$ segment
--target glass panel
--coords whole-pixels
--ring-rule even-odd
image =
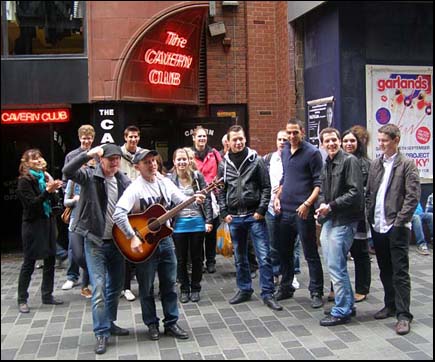
[[[18,55],[57,54],[79,54],[84,53],[84,36],[83,29],[85,6],[85,1],[6,1],[6,14],[8,37],[9,55]]]

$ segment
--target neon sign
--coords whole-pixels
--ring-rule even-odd
[[[38,124],[61,123],[65,123],[70,121],[70,109],[66,108],[60,109],[46,109],[24,110],[2,110],[1,115],[1,124]]]
[[[194,57],[188,55],[172,52],[168,52],[161,50],[157,50],[150,48],[145,52],[144,59],[146,63],[152,65],[156,64],[178,68],[190,69]],[[181,73],[174,71],[159,70],[152,68],[148,74],[148,79],[151,84],[167,85],[172,86],[179,86],[181,83]],[[171,31],[166,31],[167,36],[164,44],[183,49],[187,46],[187,39],[180,36],[176,33]]]

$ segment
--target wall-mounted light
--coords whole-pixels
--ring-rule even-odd
[[[239,3],[238,1],[222,1],[222,5],[223,7],[230,6],[228,7],[232,6],[230,7],[234,6],[236,7],[240,4]]]
[[[225,37],[222,41],[223,47],[225,52],[228,52],[231,46],[232,40],[231,38],[227,37]]]

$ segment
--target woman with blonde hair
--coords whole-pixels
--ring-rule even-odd
[[[204,234],[212,230],[212,215],[211,200],[208,194],[204,205],[199,205],[195,203],[191,204],[185,208],[175,217],[173,238],[176,250],[177,260],[177,274],[180,285],[180,303],[187,303],[189,299],[193,302],[199,302],[200,298],[201,284],[203,270],[202,265]],[[180,148],[174,151],[173,158],[174,167],[170,178],[183,194],[190,197],[206,187],[206,183],[203,175],[198,170],[193,170],[191,161],[187,149]],[[192,272],[190,280],[187,268],[189,251],[192,265]]]
[[[51,205],[56,191],[62,187],[62,181],[50,179],[45,171],[46,163],[39,149],[29,149],[23,153],[19,167],[19,175],[17,189],[17,195],[22,205],[23,210],[22,219],[22,238],[24,258],[19,277],[18,286],[18,308],[20,313],[29,313],[28,299],[29,295],[28,290],[37,259],[44,259],[43,274],[41,288],[42,303],[55,305],[64,303],[52,296],[54,283],[56,240],[57,235],[56,222]]]

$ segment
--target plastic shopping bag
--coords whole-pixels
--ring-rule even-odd
[[[217,239],[216,244],[216,253],[219,254],[223,255],[225,257],[231,257],[233,254],[233,247],[228,223],[222,222],[219,226],[217,230],[216,239]]]

